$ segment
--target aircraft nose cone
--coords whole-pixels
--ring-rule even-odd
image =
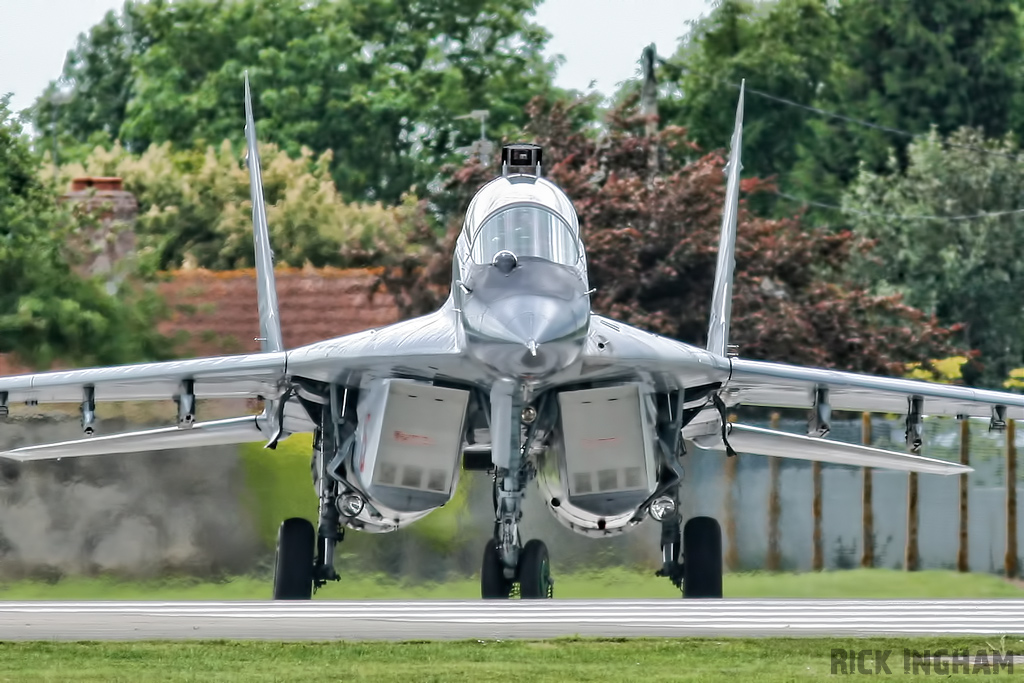
[[[539,377],[566,367],[579,357],[589,328],[589,300],[585,292],[585,282],[570,268],[536,259],[519,259],[515,265],[510,257],[481,267],[471,275],[473,287],[461,303],[461,313],[471,354],[483,363],[507,375]],[[507,273],[502,272],[502,267],[514,266]]]
[[[518,341],[528,348],[531,343],[538,348],[548,343],[567,337],[578,329],[579,324],[569,307],[560,302],[538,297],[534,300],[515,302],[504,311],[496,311],[498,320],[511,339]],[[500,314],[507,312],[511,314],[506,317]]]

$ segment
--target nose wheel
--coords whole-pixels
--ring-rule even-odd
[[[517,585],[520,599],[545,599],[553,597],[553,581],[551,577],[549,556],[546,544],[536,539],[529,541],[520,551],[513,578],[508,578],[496,541],[491,538],[485,546],[481,575],[481,594],[483,599],[508,599],[514,592]]]

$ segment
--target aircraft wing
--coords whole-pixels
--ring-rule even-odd
[[[81,403],[86,389],[92,387],[95,401],[168,400],[180,392],[184,380],[194,381],[194,392],[197,398],[275,398],[280,395],[285,374],[286,353],[282,352],[202,358],[85,369],[65,370],[0,377],[0,397],[6,395],[7,403]]]
[[[180,392],[185,380],[193,381],[195,398],[249,397],[262,396],[270,402],[281,399],[288,389],[301,388],[303,379],[330,381],[357,381],[362,373],[408,376],[429,380],[440,376],[476,380],[474,366],[465,362],[449,305],[433,314],[287,351],[43,373],[0,378],[0,392],[7,392],[8,402],[82,403],[87,389],[91,387],[95,401],[169,400]],[[22,447],[0,453],[0,459],[23,461],[251,442],[272,439],[275,431],[275,416],[266,413],[261,416],[251,416],[136,432],[87,437],[71,441]],[[281,413],[283,433],[311,432],[314,426],[293,400],[286,402]]]
[[[731,377],[722,395],[726,403],[787,408],[812,408],[817,389],[826,389],[831,409],[864,412],[906,414],[911,398],[922,398],[921,412],[925,415],[991,417],[996,406],[1005,407],[1005,419],[1024,419],[1024,395],[914,380],[874,376],[817,368],[807,368],[777,363],[733,358]]]
[[[436,312],[382,327],[315,343],[288,352],[288,376],[299,382],[302,378],[325,382],[356,384],[364,373],[386,376],[402,376],[426,380],[449,379],[463,382],[486,381],[486,377],[476,365],[467,363],[464,348],[455,320],[456,314],[449,300]]]

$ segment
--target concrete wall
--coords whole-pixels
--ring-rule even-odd
[[[134,576],[234,573],[247,570],[260,547],[244,506],[238,504],[244,482],[234,447],[217,447],[201,451],[175,450],[128,456],[103,456],[0,466],[0,578],[37,577],[109,573]],[[78,438],[82,433],[76,416],[50,416],[43,418],[16,418],[0,425],[0,443],[5,449],[15,445]],[[104,432],[119,431],[128,427],[122,419],[105,421]]]
[[[172,573],[203,575],[267,571],[272,551],[259,537],[246,498],[246,473],[236,448],[228,447],[122,456],[105,456],[0,467],[0,578],[110,573],[127,576],[151,576]],[[378,536],[350,533],[339,556],[343,571],[374,571],[412,579],[435,580],[478,572],[483,545],[492,527],[490,477],[482,473],[464,473],[460,485],[467,487],[468,501],[458,516],[443,510],[396,534]],[[523,537],[545,539],[561,572],[612,565],[643,565],[653,570],[659,563],[658,526],[649,520],[633,533],[607,540],[584,538],[566,529],[546,511],[535,484],[530,487],[523,522]],[[981,421],[972,430],[974,474],[970,478],[970,567],[974,571],[1000,572],[1005,541],[1002,434],[990,435]],[[823,534],[827,569],[857,566],[861,550],[860,471],[854,468],[824,466]],[[739,454],[733,494],[739,568],[762,569],[767,552],[769,478],[767,457]],[[958,530],[957,477],[920,476],[920,554],[922,569],[955,567]],[[780,479],[782,567],[791,570],[811,569],[811,463],[783,460]],[[874,485],[876,567],[901,567],[905,535],[907,474],[876,471]],[[717,452],[699,451],[686,455],[682,510],[686,516],[705,514],[724,520],[725,456]],[[0,427],[0,443],[4,446],[77,437],[80,433],[76,415],[16,419]],[[925,454],[956,457],[957,426],[954,420],[929,420]],[[876,444],[899,448],[903,425],[876,419]],[[860,420],[834,423],[835,439],[859,441]],[[129,427],[125,421],[108,420],[103,432]],[[308,455],[297,455],[294,467],[308,473]],[[783,430],[800,432],[802,421],[783,421]],[[297,495],[293,490],[261,495]],[[428,536],[425,524],[435,524]]]

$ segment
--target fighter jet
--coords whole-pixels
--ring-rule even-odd
[[[654,334],[592,312],[584,241],[571,198],[544,176],[543,149],[532,144],[510,144],[502,148],[500,174],[480,189],[470,204],[454,252],[450,295],[436,313],[288,350],[283,345],[248,77],[244,94],[258,289],[260,353],[0,377],[0,413],[15,403],[80,403],[83,439],[17,448],[0,453],[7,460],[24,461],[256,442],[272,448],[293,434],[312,433],[312,483],[319,499],[318,520],[286,519],[279,528],[272,597],[301,601],[338,576],[333,557],[346,529],[385,534],[415,522],[452,499],[462,470],[487,470],[493,477],[494,529],[482,552],[481,597],[492,599],[553,597],[549,552],[542,540],[523,540],[518,527],[531,480],[556,518],[576,533],[602,538],[634,530],[649,516],[661,527],[662,574],[689,598],[722,597],[722,546],[720,525],[711,517],[680,518],[682,464],[694,449],[714,449],[727,458],[737,452],[945,475],[968,473],[969,467],[919,455],[924,415],[987,417],[993,429],[1024,416],[1024,395],[742,359],[728,345],[741,165],[743,93],[741,89],[732,138],[707,348],[701,348]],[[904,414],[908,453],[828,440],[832,409]],[[103,436],[94,435],[96,402],[170,399],[177,401],[176,426]],[[727,413],[741,405],[809,409],[807,436],[729,422]],[[207,421],[197,419],[196,399],[263,398],[262,414]]]

